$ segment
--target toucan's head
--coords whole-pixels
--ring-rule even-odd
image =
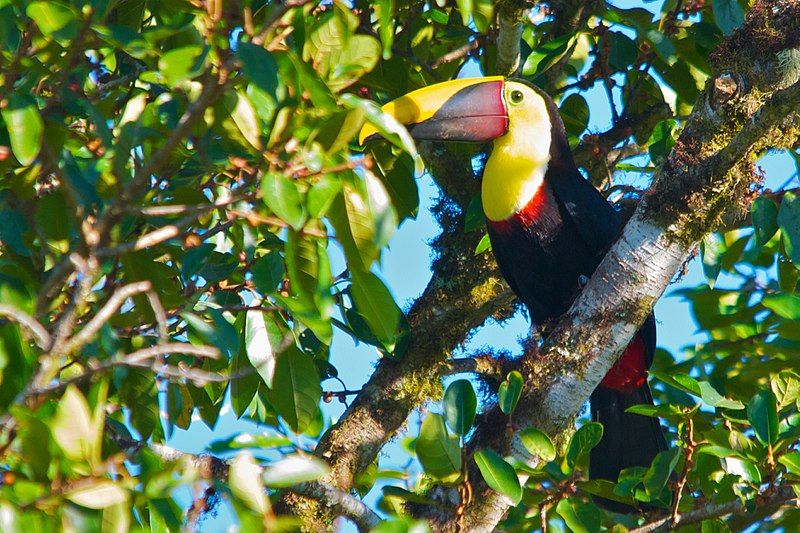
[[[551,101],[545,93],[523,81],[494,76],[492,77],[459,79],[436,84],[416,90],[384,105],[382,110],[396,119],[407,127],[413,138],[420,140],[483,142],[491,141],[503,137],[511,130],[550,135],[551,119],[548,107]],[[365,125],[358,138],[361,143],[376,136],[379,132],[371,125]]]
[[[497,76],[493,77],[457,79],[418,89],[383,106],[382,110],[406,126],[412,137],[419,140],[482,142],[493,141],[493,149],[485,170],[482,189],[484,210],[489,220],[502,220],[513,215],[526,205],[539,188],[552,158],[560,164],[572,164],[572,158],[557,107],[546,93],[524,81]],[[365,125],[358,139],[362,142],[379,135],[372,125]]]

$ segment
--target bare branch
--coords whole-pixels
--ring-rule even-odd
[[[51,336],[41,323],[34,318],[23,311],[11,305],[5,304],[0,304],[0,316],[5,316],[23,326],[32,333],[39,348],[46,351],[50,348],[51,342]]]
[[[506,0],[498,3],[498,15],[499,27],[497,39],[497,57],[495,69],[496,73],[508,77],[513,77],[520,68],[520,45],[523,29],[523,19],[527,9],[526,2]]]
[[[150,281],[141,281],[129,284],[115,291],[106,303],[84,327],[81,331],[72,337],[67,343],[63,350],[67,354],[75,352],[88,343],[101,328],[118,310],[128,298],[136,294],[146,292],[152,290],[152,285]]]
[[[723,504],[709,504],[689,512],[678,515],[674,520],[671,515],[630,530],[629,533],[651,533],[671,531],[680,527],[701,522],[708,519],[722,517],[733,514],[740,515],[748,513],[747,505],[737,499]],[[800,503],[792,487],[783,487],[770,494],[757,498],[758,507],[788,506],[800,507]]]

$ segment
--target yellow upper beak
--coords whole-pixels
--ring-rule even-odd
[[[413,91],[382,106],[382,111],[408,127],[413,138],[424,140],[486,141],[503,134],[507,130],[508,120],[503,94],[504,78],[500,76],[478,78],[465,78],[439,83]],[[368,138],[379,134],[379,130],[369,122],[362,129],[359,135],[359,143],[363,144]]]

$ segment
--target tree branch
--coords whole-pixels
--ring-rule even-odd
[[[497,38],[497,58],[495,68],[495,73],[508,77],[515,76],[520,67],[520,45],[523,29],[523,18],[528,7],[527,2],[518,0],[505,0],[497,4],[499,30]]]
[[[0,304],[0,316],[5,316],[24,327],[33,335],[37,345],[41,349],[46,351],[50,348],[52,340],[50,335],[43,325],[34,318],[23,311],[11,305],[5,304]]]
[[[718,518],[733,514],[738,515],[749,513],[745,503],[737,499],[733,501],[721,504],[710,504],[686,513],[678,515],[673,523],[671,515],[630,530],[629,533],[652,533],[675,530],[679,527],[697,523],[713,518]],[[778,507],[788,505],[800,508],[800,503],[792,487],[784,487],[767,496],[758,498],[757,507]]]

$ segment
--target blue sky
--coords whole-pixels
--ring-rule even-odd
[[[384,256],[379,272],[392,290],[397,302],[405,309],[422,292],[429,280],[431,252],[428,243],[439,231],[429,212],[438,192],[430,177],[426,174],[418,178],[421,202],[418,219],[406,221],[397,232]],[[670,286],[655,308],[658,325],[658,344],[679,358],[681,349],[703,339],[696,332],[696,326],[691,317],[689,306],[679,297],[669,295],[676,289],[695,286],[705,281],[698,261],[693,259],[686,275],[678,282]],[[373,348],[365,345],[355,346],[348,335],[337,333],[334,338],[331,361],[339,371],[339,375],[350,390],[358,389],[368,378],[379,356]],[[176,429],[169,445],[191,453],[203,452],[208,443],[241,432],[259,432],[259,428],[251,422],[236,420],[232,412],[226,408],[213,432],[200,421],[194,422],[188,431]],[[469,352],[482,346],[518,351],[518,339],[527,332],[528,322],[524,316],[518,316],[502,325],[489,324],[476,333],[464,351]],[[777,188],[796,172],[794,162],[788,154],[774,153],[765,157],[760,163],[767,174],[766,187]],[[589,132],[605,131],[611,124],[611,114],[604,92],[599,86],[585,94],[591,111]],[[205,519],[202,531],[212,532],[224,531],[235,522],[228,508],[224,505],[217,517]],[[408,457],[400,451],[396,441],[387,446],[381,458],[381,466],[398,468]],[[341,404],[334,402],[323,406],[326,416],[335,421],[345,410]],[[342,253],[333,246],[332,253],[334,271],[339,272],[343,264]],[[325,390],[339,390],[339,385],[330,379],[323,384]],[[374,503],[380,490],[375,487],[367,497],[368,503]],[[643,4],[626,1],[614,3],[626,7]],[[473,67],[464,70],[464,75],[477,75]],[[646,8],[657,9],[660,4],[648,3]],[[414,427],[417,416],[413,414],[410,426]],[[723,277],[718,284],[731,283]],[[431,408],[438,411],[438,406],[434,403]],[[343,531],[353,531],[347,526]]]

